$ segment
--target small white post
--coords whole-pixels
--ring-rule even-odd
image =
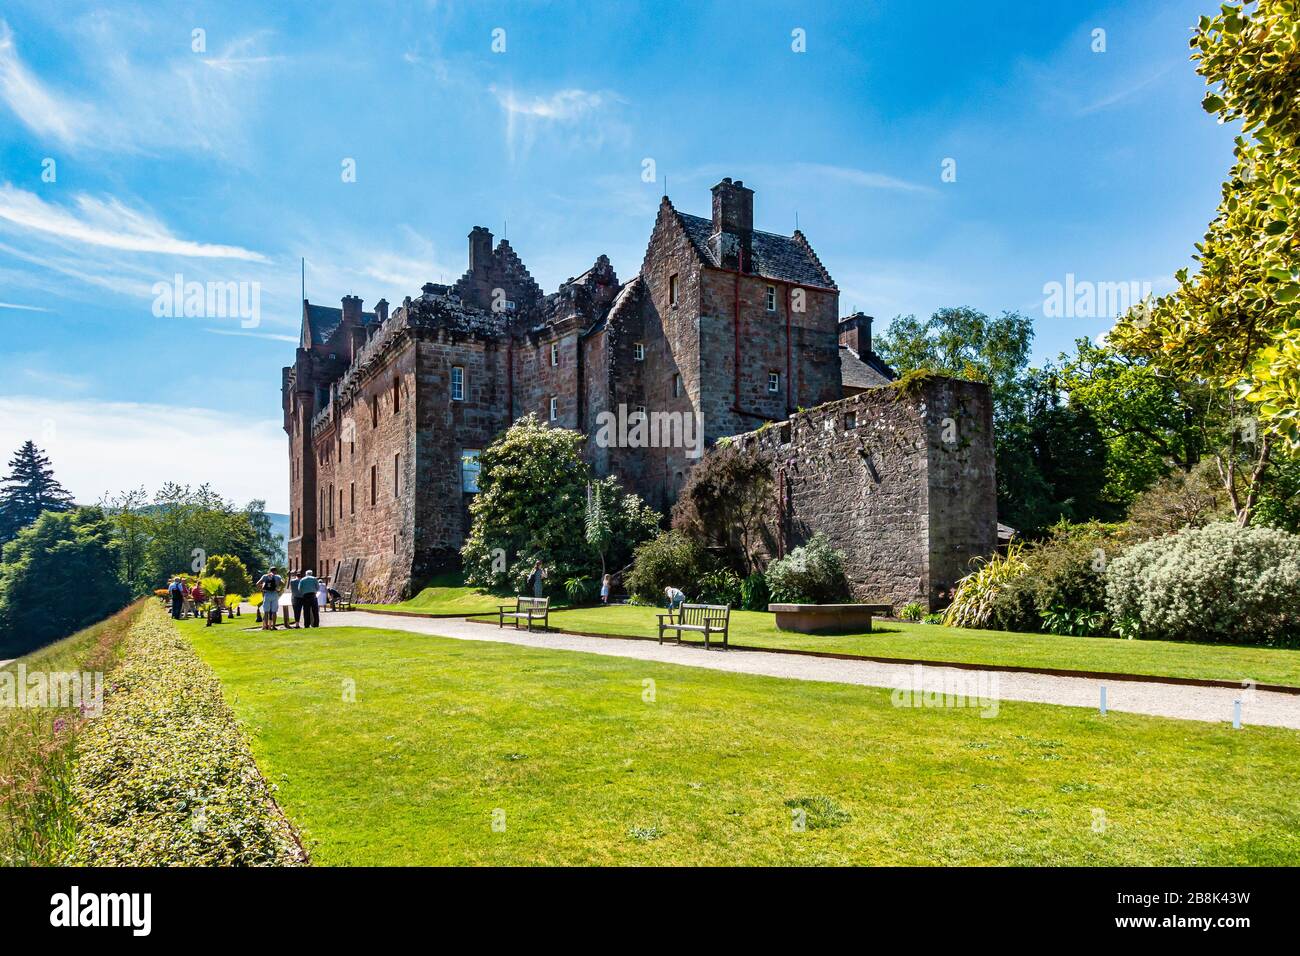
[[[1234,700],[1233,711],[1233,729],[1241,729],[1241,720],[1242,702],[1240,698]]]
[[[1100,708],[1099,706],[1100,714],[1103,716],[1107,714],[1107,689],[1105,685],[1100,686]]]

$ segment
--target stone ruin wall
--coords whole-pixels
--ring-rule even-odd
[[[822,531],[843,554],[854,601],[894,604],[895,610],[914,600],[934,610],[944,605],[955,581],[970,570],[970,559],[991,554],[996,546],[996,501],[991,400],[986,385],[933,376],[912,381],[910,387],[886,386],[824,405],[732,440],[740,450],[759,456],[770,467],[780,526],[780,548],[784,553]]]

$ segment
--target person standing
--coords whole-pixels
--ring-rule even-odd
[[[182,610],[185,597],[184,587],[183,583],[179,577],[173,577],[169,583],[168,590],[171,602],[171,616],[175,619],[179,620],[182,615]]]
[[[291,627],[297,628],[300,622],[302,613],[302,600],[299,588],[299,584],[301,577],[301,570],[293,570],[290,572],[289,589],[293,614],[293,623]]]
[[[608,605],[611,587],[611,574],[605,573],[602,578],[600,592],[601,602]]]
[[[543,595],[543,588],[547,573],[540,560],[537,560],[527,582],[532,589],[534,598],[541,598]]]
[[[317,594],[318,610],[329,610],[328,589],[328,578],[323,576],[319,580]]]
[[[277,626],[276,621],[278,615],[280,594],[284,584],[283,578],[277,574],[275,568],[271,567],[258,581],[257,585],[262,595],[262,630],[276,630]]]
[[[318,597],[319,583],[312,570],[308,569],[299,581],[299,590],[302,602],[303,628],[320,627]]]

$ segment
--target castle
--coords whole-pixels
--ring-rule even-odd
[[[394,600],[421,579],[453,562],[469,526],[468,503],[476,490],[477,455],[499,433],[525,414],[586,434],[586,455],[597,474],[613,474],[661,510],[672,504],[699,452],[718,441],[890,383],[895,374],[871,350],[871,317],[861,314],[839,318],[839,289],[801,231],[785,236],[754,230],[754,191],[728,177],[712,188],[712,218],[687,215],[662,198],[640,271],[621,282],[606,255],[550,295],[544,294],[510,245],[479,225],[470,231],[468,269],[454,285],[428,283],[394,310],[382,299],[367,313],[356,296],[344,296],[339,310],[305,302],[295,364],[282,370],[282,404],[290,456],[290,565],[356,581],[370,600]],[[672,422],[668,440],[611,441],[608,422]],[[987,468],[977,467],[978,506],[985,508],[992,486],[991,452]],[[980,532],[973,543],[956,548],[963,556],[993,549]],[[912,590],[935,591],[922,574]]]

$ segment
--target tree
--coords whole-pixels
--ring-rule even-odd
[[[49,458],[28,439],[18,450],[9,462],[10,472],[0,488],[0,544],[10,540],[23,528],[31,524],[45,511],[68,511],[75,507],[72,497],[54,477]]]
[[[1297,0],[1262,0],[1248,5],[1223,4],[1219,16],[1201,18],[1191,44],[1198,71],[1212,88],[1202,104],[1223,123],[1241,119],[1244,134],[1236,139],[1235,159],[1216,214],[1196,250],[1197,271],[1179,270],[1175,291],[1127,312],[1112,331],[1111,340],[1128,353],[1146,356],[1153,365],[1174,377],[1197,382],[1251,403],[1258,412],[1258,433],[1252,423],[1255,417],[1229,405],[1228,416],[1235,424],[1224,452],[1217,456],[1219,473],[1240,525],[1249,523],[1276,444],[1300,448],[1300,97],[1295,96],[1300,12]]]
[[[710,451],[692,470],[672,511],[672,526],[704,546],[726,549],[732,569],[746,575],[753,573],[759,553],[772,551],[773,534],[772,479],[766,464],[726,444]]]
[[[91,507],[65,511],[46,511],[4,547],[0,573],[0,656],[18,656],[54,640],[64,637],[122,608],[130,599],[130,591],[117,578],[118,559],[112,523],[100,508]]]
[[[1125,505],[1172,470],[1189,473],[1201,459],[1208,444],[1215,444],[1210,435],[1209,415],[1215,394],[1203,384],[1178,378],[1165,373],[1146,356],[1128,354],[1109,344],[1100,347],[1085,338],[1077,339],[1074,357],[1061,356],[1060,384],[1068,394],[1071,404],[1087,410],[1107,444],[1105,498]]]
[[[918,321],[914,315],[896,317],[885,332],[876,338],[875,350],[889,364],[901,372],[924,369],[956,377],[984,381],[990,385],[996,405],[1003,406],[1013,397],[1028,364],[1033,337],[1032,319],[1015,312],[1004,312],[996,319],[970,307],[940,308],[925,322]]]
[[[549,427],[530,414],[518,421],[480,454],[479,492],[469,507],[473,525],[461,553],[468,583],[500,590],[521,587],[535,561],[542,560],[554,582],[590,576],[600,556],[586,534],[588,485],[601,502],[602,520],[610,525],[605,557],[613,567],[658,526],[658,515],[637,496],[623,491],[614,477],[595,481],[582,455],[584,437],[576,431]]]

